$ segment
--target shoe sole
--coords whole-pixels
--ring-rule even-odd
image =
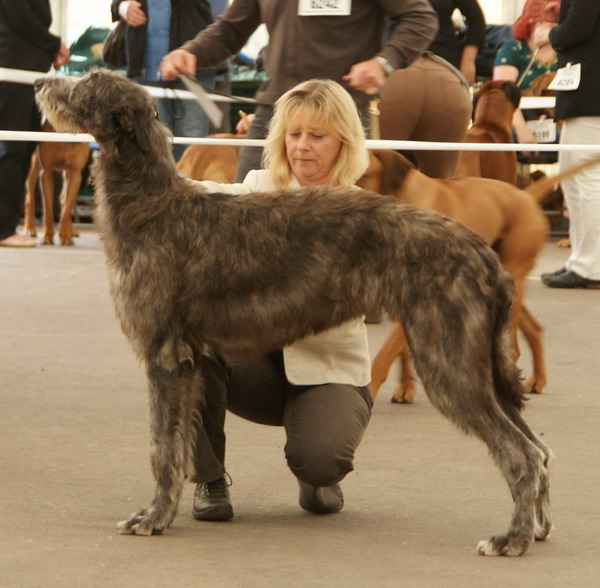
[[[222,507],[217,507],[200,511],[192,510],[193,517],[197,520],[204,521],[226,521],[232,518],[234,514],[232,509],[225,509]]]

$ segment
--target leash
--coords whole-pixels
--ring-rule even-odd
[[[533,53],[526,68],[518,79],[516,83],[517,86],[520,86],[528,72],[529,72],[533,64],[536,59],[539,52],[539,48],[537,48]]]
[[[381,139],[380,119],[379,96],[370,100],[368,110],[370,123],[369,130],[369,135],[370,139],[375,140]]]

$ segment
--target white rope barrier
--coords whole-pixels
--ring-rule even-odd
[[[32,85],[37,79],[44,77],[56,76],[56,73],[42,73],[33,71],[21,70],[0,67],[0,81],[28,84]],[[170,98],[177,97],[181,99],[196,99],[193,93],[187,90],[168,89],[152,86],[143,86],[153,98]],[[547,108],[553,108],[555,104],[555,97],[522,97],[520,103],[520,109]],[[213,94],[207,94],[214,102],[247,103],[256,104],[255,100],[250,98],[234,96],[232,97]]]
[[[493,144],[487,143],[429,142],[415,141],[366,140],[365,144],[368,149],[383,149],[413,151],[425,150],[430,151],[450,151],[454,150],[467,151],[565,151],[582,151],[593,152],[600,151],[600,145],[594,144],[571,144],[567,145],[538,143],[534,144],[497,143]],[[94,138],[88,134],[73,134],[42,132],[0,131],[0,140],[11,141],[60,142],[95,142]],[[265,141],[256,139],[240,139],[176,137],[171,141],[175,144],[246,146],[259,147],[264,146]]]
[[[377,140],[365,140],[368,149],[384,149],[414,151],[422,150],[445,151],[459,150],[464,151],[583,151],[600,151],[600,145],[566,145],[546,143],[526,144],[504,143],[487,144],[475,143],[434,142]],[[0,140],[9,141],[64,142],[96,142],[90,134],[72,134],[37,132],[9,131],[0,130]],[[174,137],[171,141],[175,144],[249,146],[262,147],[265,140]],[[38,72],[0,67],[0,82],[5,81],[16,83],[32,84],[39,78],[58,75],[54,73],[45,74]],[[142,86],[153,98],[172,98],[176,96],[182,99],[196,99],[192,92],[185,90],[175,90],[149,86]],[[554,97],[523,97],[519,106],[524,109],[533,108],[553,108],[555,101]],[[253,99],[207,94],[210,99],[217,102],[240,102],[255,103]]]
[[[33,71],[12,69],[0,67],[0,81],[33,85],[37,79],[48,77],[58,77],[57,73],[42,73]],[[185,100],[196,100],[195,94],[187,90],[171,89],[154,86],[141,86],[154,98],[177,98]],[[207,93],[208,98],[215,102],[242,103],[256,104],[255,100],[250,98],[234,96],[225,96],[211,93]]]

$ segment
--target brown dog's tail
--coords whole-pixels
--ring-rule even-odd
[[[524,190],[533,196],[537,202],[542,202],[545,196],[554,190],[559,182],[565,178],[575,174],[588,167],[600,163],[600,155],[595,157],[580,164],[576,165],[553,176],[543,178],[527,186]]]

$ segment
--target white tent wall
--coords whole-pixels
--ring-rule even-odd
[[[53,19],[52,31],[63,39],[67,47],[74,41],[90,26],[107,27],[111,26],[110,0],[51,0]]]

